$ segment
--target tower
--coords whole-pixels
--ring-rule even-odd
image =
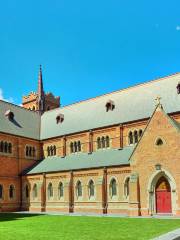
[[[38,88],[37,92],[29,92],[31,93],[26,96],[23,96],[22,101],[22,106],[27,109],[39,112],[41,114],[45,111],[46,111],[60,107],[60,97],[55,97],[51,92],[45,93],[44,91],[43,84],[42,69],[41,65],[40,65],[38,77]]]

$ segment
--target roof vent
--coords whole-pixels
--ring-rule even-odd
[[[113,111],[115,107],[115,105],[114,101],[110,100],[108,100],[105,106],[106,108],[106,112],[111,111]]]
[[[58,123],[62,123],[64,120],[64,115],[62,114],[58,114],[56,117],[56,121],[57,125]]]
[[[180,94],[180,82],[179,82],[176,88],[177,88],[177,94]]]
[[[14,119],[14,114],[11,110],[7,110],[5,113],[5,116],[11,121],[15,120]]]

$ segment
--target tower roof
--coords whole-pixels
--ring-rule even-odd
[[[40,66],[38,80],[38,106],[37,111],[38,109],[39,113],[43,113],[45,109],[45,96],[43,86],[42,72],[42,68],[40,64]]]
[[[43,83],[42,74],[42,67],[40,64],[38,79],[38,96],[40,100],[44,95]]]

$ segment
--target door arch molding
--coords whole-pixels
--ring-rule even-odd
[[[147,200],[149,212],[151,215],[156,214],[156,199],[155,195],[156,185],[158,181],[161,177],[165,177],[167,180],[170,186],[171,190],[171,198],[172,214],[175,214],[176,212],[177,191],[175,180],[171,174],[167,171],[164,169],[162,169],[154,172],[149,179],[148,184],[148,189],[147,187],[148,193],[148,198]]]

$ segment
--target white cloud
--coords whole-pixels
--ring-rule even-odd
[[[5,101],[13,103],[12,102],[14,101],[12,97],[11,97],[7,99],[5,99],[3,95],[3,91],[0,87],[0,100],[4,100]]]
[[[177,27],[176,25],[176,30],[179,31],[180,31],[180,25],[178,25]]]

